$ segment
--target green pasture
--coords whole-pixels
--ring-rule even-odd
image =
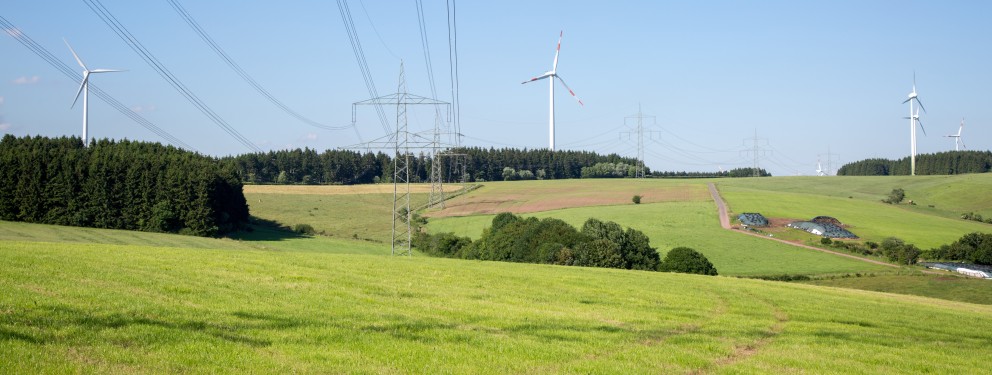
[[[992,194],[987,193],[992,187],[992,173],[945,176],[845,176],[809,177],[740,178],[715,180],[718,186],[770,192],[794,193],[850,199],[875,203],[885,199],[894,188],[903,188],[906,193],[906,200],[913,200],[917,205],[900,205],[899,207],[907,211],[958,219],[962,213],[975,212],[987,216],[992,215]]]
[[[393,194],[351,194],[333,195],[311,194],[245,193],[251,216],[274,221],[289,227],[298,224],[308,224],[314,227],[317,232],[329,236],[373,241],[388,244],[391,240]],[[428,194],[411,194],[411,207],[427,203]]]
[[[972,373],[987,366],[988,345],[992,340],[992,307],[915,297],[734,278],[492,262],[246,249],[177,248],[131,245],[4,241],[0,245],[0,373]]]
[[[815,285],[838,287],[892,293],[914,295],[958,301],[992,305],[992,280],[968,278],[951,274],[945,275],[938,275],[917,273],[912,275],[879,275],[830,279],[818,279],[807,283]]]
[[[559,218],[579,228],[590,217],[614,222],[643,231],[662,255],[674,247],[687,246],[703,253],[717,268],[721,275],[763,275],[873,272],[891,270],[891,268],[792,246],[722,229],[717,218],[715,204],[711,201],[671,202],[649,204],[576,208],[526,214],[522,216],[549,217]],[[427,229],[433,233],[452,232],[458,235],[478,238],[484,228],[490,226],[492,215],[479,215],[475,216],[430,219]]]
[[[992,225],[935,215],[885,203],[840,197],[795,192],[760,190],[733,185],[720,184],[719,188],[731,211],[735,213],[758,212],[767,217],[775,217],[807,220],[822,215],[834,217],[850,227],[848,229],[863,239],[879,242],[888,237],[897,237],[926,249],[953,242],[965,234],[973,232],[992,232]]]
[[[321,236],[304,236],[263,226],[254,226],[252,232],[241,232],[233,234],[231,238],[210,238],[162,233],[73,227],[0,221],[0,248],[6,242],[39,242],[117,245],[129,245],[194,249],[257,250],[286,251],[314,251],[336,253],[369,254],[390,254],[389,245],[361,240],[354,240]]]

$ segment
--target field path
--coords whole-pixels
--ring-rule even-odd
[[[770,237],[747,231],[736,231],[736,232],[770,240],[776,241],[790,245],[823,252],[884,266],[899,268],[900,266],[888,263],[860,257],[849,254],[839,252],[815,247]],[[708,183],[708,187],[712,197],[716,204],[718,209],[721,226],[725,229],[731,230],[732,228],[730,224],[726,204],[713,183]],[[923,272],[930,273],[925,270]]]

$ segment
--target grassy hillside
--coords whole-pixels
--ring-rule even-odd
[[[826,279],[810,281],[809,284],[857,289],[900,294],[916,295],[949,300],[992,305],[992,281],[958,276],[950,273],[944,275],[922,274],[910,275],[881,275],[851,278]]]
[[[855,194],[855,186],[868,185],[862,181],[859,185],[853,183],[865,179],[877,185],[876,178],[861,177],[855,178],[839,178],[835,181],[831,178],[775,178],[778,183],[738,182],[720,182],[718,186],[730,209],[735,213],[750,212],[759,212],[768,217],[775,217],[807,220],[818,215],[832,216],[851,226],[850,230],[864,239],[879,242],[887,237],[895,236],[926,249],[952,242],[967,233],[978,231],[992,232],[992,225],[962,220],[946,211],[928,207],[920,200],[917,206],[885,204],[876,199],[847,198]],[[992,178],[988,187],[980,190],[959,191],[960,196],[979,202],[991,195],[982,193],[992,186]],[[951,184],[932,186],[929,191],[958,190],[958,186]],[[914,191],[907,189],[907,196]],[[816,180],[825,181],[816,185]],[[888,193],[889,187],[883,195]]]
[[[384,244],[358,240],[331,238],[320,236],[308,237],[261,226],[254,227],[254,231],[237,233],[231,238],[219,239],[171,234],[73,227],[0,221],[0,246],[8,242],[40,242],[145,246],[196,249],[253,250],[290,251],[315,251],[335,253],[368,254],[390,254],[389,243]]]
[[[842,176],[818,177],[789,177],[722,179],[716,181],[720,187],[730,187],[773,192],[781,192],[850,199],[875,203],[886,197],[892,189],[901,188],[906,191],[906,199],[916,201],[916,206],[902,205],[898,207],[908,211],[959,219],[961,214],[967,212],[976,212],[985,216],[992,215],[992,194],[985,194],[992,186],[992,173],[946,176],[890,176],[860,177]]]
[[[557,217],[579,228],[590,217],[611,221],[643,231],[651,240],[652,247],[657,247],[662,255],[673,247],[687,246],[702,252],[717,268],[722,275],[818,274],[831,273],[877,272],[888,270],[886,267],[791,246],[722,229],[716,216],[716,207],[713,202],[697,201],[693,202],[674,202],[632,205],[576,208],[534,213],[525,216],[546,217]],[[466,217],[436,218],[429,221],[428,229],[433,232],[453,232],[459,235],[478,238],[484,228],[490,225],[492,215],[477,215]]]
[[[322,253],[2,241],[0,247],[0,373],[105,372],[149,373],[204,372],[233,373],[341,372],[412,373],[588,373],[595,372],[658,373],[712,372],[717,373],[970,373],[987,366],[988,345],[992,340],[992,311],[990,307],[903,296],[731,278],[487,262]]]

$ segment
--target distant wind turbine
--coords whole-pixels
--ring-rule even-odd
[[[82,139],[85,148],[88,144],[88,83],[89,75],[93,73],[120,72],[124,70],[106,69],[88,69],[75,52],[69,43],[64,39],[65,42],[70,51],[77,62],[83,69],[83,77],[79,88],[76,94],[71,108],[74,108],[74,106],[78,100],[81,92],[83,96],[83,128]]]
[[[962,118],[957,134],[947,135],[944,137],[955,138],[955,151],[966,148],[961,137],[961,135],[964,125],[964,118]]]
[[[913,104],[914,100],[918,104],[920,109],[923,109],[924,113],[927,112],[920,101],[916,89],[916,84],[915,80],[916,76],[914,71],[913,82],[913,88],[907,99],[903,101],[904,104],[909,102],[910,116],[903,118],[910,119],[911,133],[911,175],[915,175],[915,163],[917,151],[916,126],[918,123],[925,136],[926,134],[925,130],[923,127],[922,123],[919,118],[919,108],[914,113]]]
[[[563,36],[563,30],[560,34],[552,69],[540,76],[531,79],[521,83],[524,84],[542,79],[551,78],[550,85],[549,131],[550,135],[550,140],[549,147],[551,151],[555,151],[555,126],[554,97],[554,80],[558,79],[561,83],[578,102],[580,105],[585,106],[582,102],[568,86],[562,78],[556,72],[562,36]]]
[[[816,170],[817,176],[825,176],[826,174],[824,170],[822,168],[820,160],[818,158],[817,164],[817,168]]]

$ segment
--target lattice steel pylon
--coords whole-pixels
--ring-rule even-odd
[[[656,116],[649,115],[645,115],[642,113],[640,104],[639,103],[637,115],[625,116],[625,123],[627,119],[637,119],[637,126],[635,130],[631,131],[620,132],[621,138],[625,135],[636,135],[637,141],[637,158],[638,164],[636,167],[635,178],[645,178],[644,137],[646,133],[650,137],[651,137],[659,132],[644,129],[644,118],[652,118],[652,125],[655,125]]]
[[[397,105],[397,114],[395,132],[372,141],[357,145],[342,147],[344,149],[392,149],[394,154],[393,165],[393,194],[391,248],[393,255],[412,255],[411,247],[412,231],[412,209],[410,205],[410,175],[409,170],[411,149],[432,149],[437,143],[432,139],[428,139],[419,134],[408,132],[407,111],[407,105],[445,105],[450,107],[450,103],[411,94],[406,91],[405,74],[401,60],[398,88],[397,93],[353,103],[352,114],[352,122],[356,123],[356,107],[360,105]]]
[[[442,147],[441,142],[441,128],[440,113],[436,111],[433,136],[433,143],[431,159],[431,167],[430,176],[431,188],[428,201],[428,207],[433,208],[439,206],[443,209],[445,197],[442,184],[443,180],[443,175],[442,160],[440,152]]]

